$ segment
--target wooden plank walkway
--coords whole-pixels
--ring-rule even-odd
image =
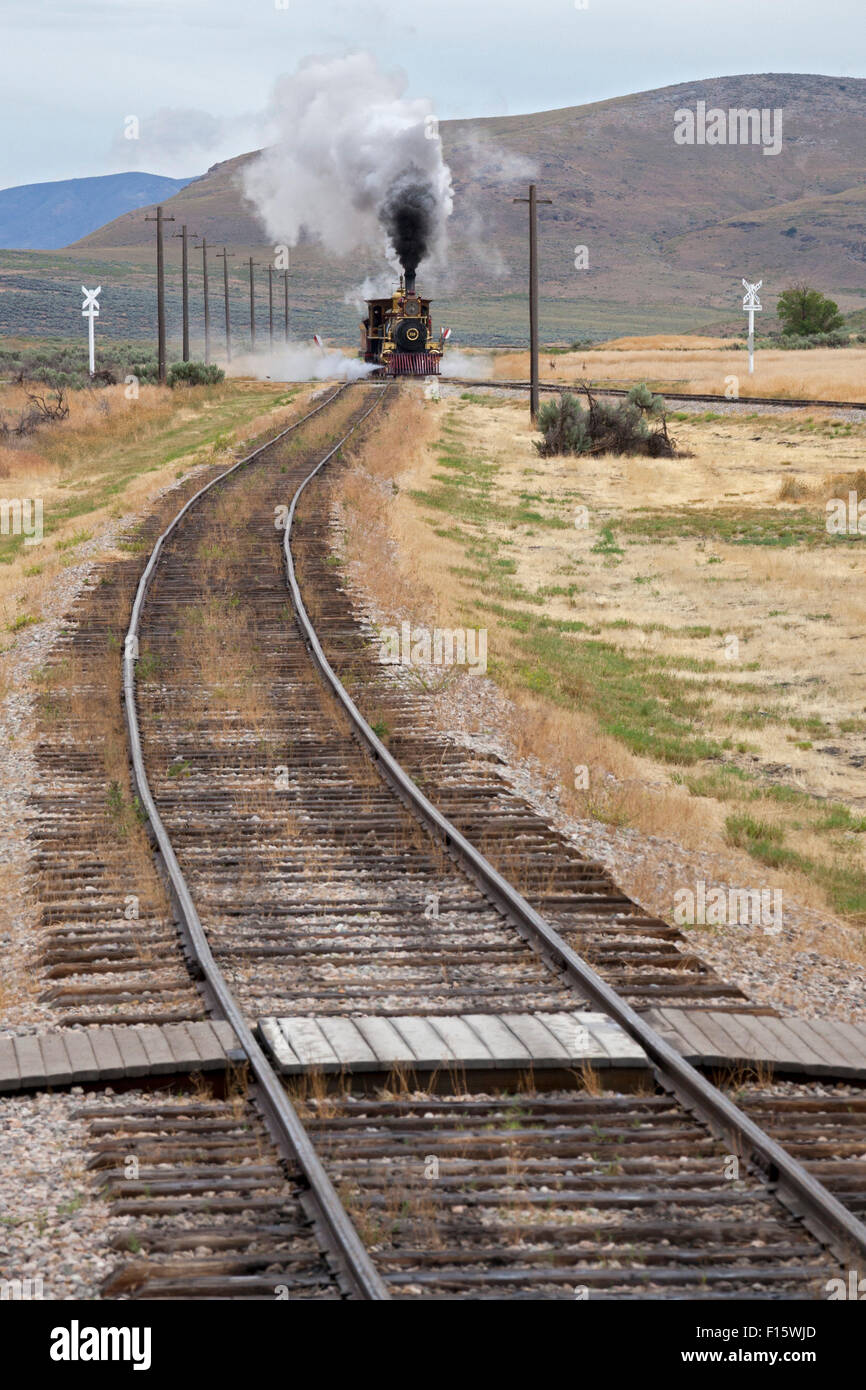
[[[593,1012],[482,1014],[409,1016],[271,1017],[259,1021],[259,1033],[281,1073],[294,1076],[314,1069],[327,1074],[358,1073],[386,1073],[398,1066],[418,1073],[459,1069],[478,1071],[572,1070],[588,1063],[595,1069],[644,1070],[649,1064],[644,1051],[604,1014]]]
[[[290,1076],[312,1071],[333,1075],[367,1074],[367,1081],[398,1068],[417,1073],[471,1071],[476,1073],[571,1072],[587,1064],[600,1073],[642,1071],[650,1066],[645,1053],[620,1027],[601,1012],[569,1012],[403,1016],[345,1016],[265,1018],[259,1022],[259,1035],[280,1072]],[[0,1033],[0,1093],[163,1075],[219,1071],[245,1059],[230,1026],[224,1022],[188,1022],[162,1025],[93,1027],[19,1036]],[[761,1067],[776,1076],[804,1076],[866,1081],[866,1026],[716,1010],[663,1008],[646,1011],[647,1021],[694,1065],[706,1068]]]
[[[41,1089],[148,1076],[156,1074],[183,1074],[221,1070],[244,1058],[230,1024],[192,1021],[181,1024],[136,1026],[104,1026],[85,1029],[70,1029],[20,1036],[0,1033],[0,1092]]]
[[[725,1011],[667,1007],[648,1010],[643,1017],[695,1066],[718,1067],[740,1063],[772,1070],[774,1075],[799,1075],[836,1078],[840,1080],[866,1080],[866,1026],[793,1017],[783,1018]]]

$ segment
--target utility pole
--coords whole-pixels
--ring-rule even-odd
[[[210,319],[209,306],[208,283],[207,244],[206,238],[202,237],[201,242],[201,248],[203,260],[203,282],[204,304],[204,332],[205,336],[204,349],[204,358],[205,364],[210,364]]]
[[[529,203],[529,296],[530,318],[530,412],[533,423],[537,418],[539,407],[538,277],[537,208],[539,204],[550,204],[552,199],[538,199],[536,184],[530,184],[528,199],[514,198],[514,203]]]
[[[156,217],[146,217],[145,221],[155,221],[157,226],[157,294],[158,338],[158,376],[160,383],[164,384],[166,380],[166,337],[165,304],[164,246],[163,223],[167,221],[175,221],[174,217],[165,217],[162,205],[157,205]]]
[[[284,339],[286,344],[288,344],[289,338],[289,297],[288,270],[283,271],[284,283]]]
[[[229,294],[227,265],[228,261],[226,247],[224,246],[222,252],[217,254],[218,259],[223,259],[224,265],[224,291],[225,313],[226,351],[226,356],[227,362],[231,362],[231,342]]]
[[[253,261],[253,257],[249,256],[249,292],[251,347],[251,352],[255,353],[256,344],[255,335],[255,309],[254,286],[254,267],[260,264]]]
[[[188,266],[188,232],[186,224],[182,224],[180,232],[173,235],[182,238],[182,360],[187,363],[190,359],[189,320],[189,289]],[[195,236],[199,234],[189,234]]]
[[[271,351],[273,351],[274,337],[273,308],[273,267],[269,262],[268,269],[268,290],[269,312],[269,346]]]

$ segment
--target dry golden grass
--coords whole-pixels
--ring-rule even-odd
[[[123,386],[69,393],[70,415],[66,421],[44,426],[21,442],[0,444],[0,496],[43,499],[46,535],[40,543],[21,547],[0,566],[0,634],[23,614],[38,620],[62,570],[77,561],[81,545],[97,535],[107,522],[126,513],[145,510],[162,490],[193,468],[232,460],[231,445],[282,426],[303,411],[313,387],[304,388],[291,404],[264,408],[286,396],[282,388],[266,383],[231,382],[219,387],[179,391],[143,385],[137,401],[126,400]],[[0,387],[0,406],[14,419],[21,407],[24,395],[20,387]]]
[[[784,714],[736,734],[753,753],[731,757],[759,774],[762,767],[788,767],[788,773],[770,773],[770,791],[780,783],[850,806],[855,813],[866,811],[866,770],[825,753],[819,742],[791,732],[790,720],[857,721],[863,713],[861,634],[866,626],[866,603],[859,598],[864,563],[856,549],[819,547],[805,564],[801,547],[745,546],[720,537],[631,535],[616,559],[593,553],[602,525],[633,516],[740,510],[785,519],[778,497],[783,488],[792,508],[807,504],[820,520],[827,496],[857,485],[864,431],[836,433],[829,416],[676,421],[674,429],[692,456],[669,465],[637,459],[539,460],[523,406],[455,401],[437,406],[417,398],[408,400],[398,428],[392,417],[339,484],[351,572],[376,603],[383,619],[459,625],[484,611],[498,684],[510,699],[506,709],[478,702],[465,675],[466,728],[505,728],[515,759],[529,759],[563,811],[671,839],[700,857],[700,874],[721,882],[782,886],[788,901],[827,913],[828,894],[817,880],[796,867],[761,867],[729,842],[724,823],[733,805],[714,795],[692,795],[672,766],[636,754],[599,727],[598,715],[575,704],[566,707],[526,688],[519,670],[525,664],[512,631],[492,607],[508,600],[471,581],[465,542],[453,534],[447,513],[432,514],[410,496],[411,490],[436,491],[442,426],[458,419],[465,453],[496,467],[493,496],[497,505],[516,507],[523,492],[540,497],[544,515],[571,518],[578,502],[590,508],[588,529],[455,521],[517,563],[509,579],[521,593],[546,592],[543,605],[528,610],[552,619],[583,621],[628,655],[660,662],[698,662],[687,678],[713,691],[705,733],[730,734],[727,718],[747,704],[776,711],[783,690]],[[666,879],[657,854],[619,874],[625,890],[663,917],[670,915],[674,887],[682,885],[682,864]],[[760,802],[760,818],[785,831],[787,845],[805,860],[829,848],[809,823],[799,825],[784,802]],[[866,957],[863,935],[826,919],[820,946],[827,956],[862,966]],[[724,636],[738,633],[742,651],[739,664],[725,662]],[[574,789],[574,767],[589,767],[589,789]],[[861,863],[860,840],[849,835],[845,854]],[[804,929],[795,949],[815,948],[814,932]],[[457,705],[451,697],[440,712],[446,726]]]
[[[644,381],[658,388],[705,394],[724,395],[730,386],[730,377],[736,377],[740,396],[786,396],[804,399],[863,401],[866,395],[866,344],[847,349],[756,350],[754,375],[749,375],[746,351],[724,351],[718,339],[672,339],[661,336],[643,339],[622,339],[598,349],[540,356],[541,381],[571,386],[585,379],[613,385],[628,385]],[[496,353],[494,360],[494,376],[501,380],[529,378],[529,353]]]

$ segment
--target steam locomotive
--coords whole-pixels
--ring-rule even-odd
[[[365,362],[377,364],[377,375],[402,376],[439,375],[444,343],[451,330],[443,330],[438,340],[434,339],[429,301],[416,294],[414,273],[408,271],[391,297],[367,300],[367,315],[361,325],[361,357]]]

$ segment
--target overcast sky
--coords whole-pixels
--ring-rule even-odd
[[[0,186],[135,169],[191,177],[215,161],[256,146],[264,132],[259,118],[273,80],[310,55],[334,55],[365,48],[385,67],[405,70],[409,96],[431,98],[439,118],[516,113],[578,104],[696,78],[747,72],[798,72],[866,77],[865,0],[585,0],[497,0],[0,0],[2,95],[0,99]],[[125,122],[131,116],[140,121],[140,139],[124,138]]]

